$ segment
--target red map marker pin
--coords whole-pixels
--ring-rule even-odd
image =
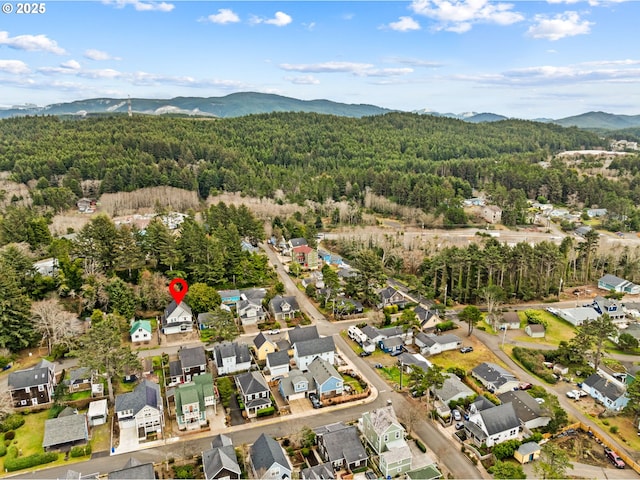
[[[179,305],[185,296],[188,290],[188,286],[186,281],[181,278],[174,278],[170,283],[168,288],[171,295],[175,302]],[[176,289],[176,285],[180,284],[180,290]]]

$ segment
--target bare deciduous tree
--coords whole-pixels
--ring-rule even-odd
[[[14,412],[14,407],[12,398],[10,392],[7,390],[3,391],[0,391],[0,421],[2,421],[8,416]]]
[[[48,299],[32,303],[31,312],[34,330],[42,335],[42,342],[46,342],[48,354],[51,355],[53,345],[70,345],[75,337],[74,325],[75,315],[62,309],[57,301],[52,299]]]

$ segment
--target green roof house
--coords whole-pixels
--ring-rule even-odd
[[[133,343],[149,342],[152,338],[152,328],[150,322],[147,320],[138,320],[133,322],[129,331],[130,336]]]
[[[191,382],[185,383],[180,385],[176,388],[175,395],[176,419],[180,430],[192,430],[201,428],[207,425],[207,417],[206,412],[207,406],[215,406],[215,397],[213,383],[213,378],[211,374],[201,374],[193,377]]]

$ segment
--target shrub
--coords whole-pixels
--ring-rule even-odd
[[[436,325],[436,329],[440,331],[446,331],[455,329],[456,327],[453,321],[447,321],[445,322],[441,322]]]
[[[190,479],[195,478],[194,475],[194,466],[192,465],[185,465],[183,466],[175,466],[174,469],[175,474],[175,478],[182,479]]]
[[[217,380],[217,385],[221,400],[222,403],[225,408],[229,408],[229,402],[230,398],[233,393],[233,385],[231,379],[228,377],[219,377]]]
[[[426,447],[420,440],[416,439],[415,442],[417,447],[424,453],[426,452]]]
[[[1,443],[0,444],[0,457],[4,457],[6,455],[7,451],[7,447],[6,447],[4,442],[3,442]]]
[[[40,465],[52,462],[58,460],[58,454],[53,452],[39,453],[23,457],[18,457],[18,450],[16,446],[12,446],[7,450],[7,454],[4,463],[5,469],[9,472],[15,471]]]
[[[309,457],[310,453],[311,455],[311,450],[307,447],[303,447],[301,450],[301,454],[305,457]]]
[[[275,408],[274,406],[270,406],[262,409],[259,409],[257,412],[257,417],[262,417],[271,415],[275,412]]]
[[[609,431],[614,434],[618,433],[619,429],[619,427],[614,425],[609,428]]]
[[[554,384],[558,381],[556,378],[544,365],[545,358],[542,352],[536,350],[519,347],[515,347],[513,350],[514,357],[528,370],[549,383]]]
[[[17,429],[22,426],[26,422],[22,415],[17,414],[13,414],[6,418],[0,425],[0,432],[6,432]]]
[[[5,441],[9,440],[9,441],[14,439],[15,437],[15,432],[14,430],[10,430],[4,434],[4,439]]]
[[[71,448],[69,455],[74,458],[83,456],[90,455],[92,451],[91,446],[92,445],[88,444],[84,446],[76,446]]]

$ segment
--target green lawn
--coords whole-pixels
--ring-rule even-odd
[[[380,369],[377,369],[380,374],[388,381],[394,384],[400,384],[400,371],[399,367],[394,365],[395,366],[387,366]],[[407,378],[407,374],[402,377]]]
[[[523,330],[523,335],[516,337],[515,340],[521,342],[526,342],[534,344],[544,344],[557,346],[562,341],[569,341],[574,337],[576,331],[574,326],[567,322],[544,310],[533,310],[541,319],[547,323],[545,338],[532,338],[526,335]],[[523,312],[519,312],[521,318],[525,316]]]
[[[341,375],[343,379],[343,384],[348,385],[352,388],[352,392],[358,394],[362,392],[363,390],[358,380],[348,375],[343,373]]]
[[[29,414],[24,416],[25,424],[19,428],[15,430],[15,438],[11,444],[17,447],[24,457],[36,453],[43,453],[42,443],[44,436],[44,423],[48,416],[48,410],[40,412]],[[4,472],[4,457],[0,457],[0,472]]]
[[[107,423],[91,428],[91,444],[93,452],[105,451],[109,451],[110,447],[110,424],[108,421]]]
[[[71,396],[71,400],[73,401],[88,398],[91,396],[91,390],[84,390],[86,391],[74,392]]]

